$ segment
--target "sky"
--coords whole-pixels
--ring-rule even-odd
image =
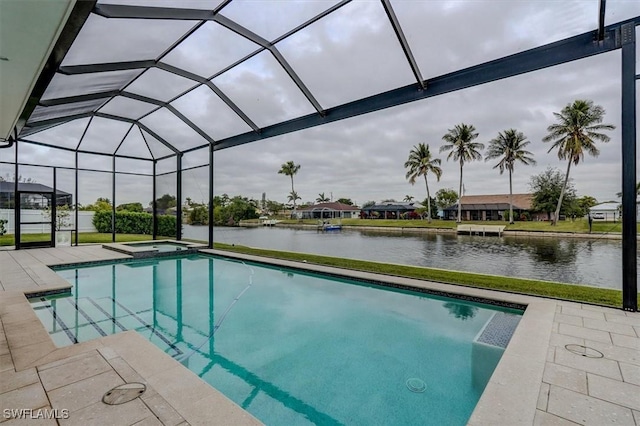
[[[303,202],[314,202],[321,192],[336,199],[349,198],[359,204],[386,199],[402,200],[407,194],[421,200],[427,195],[422,179],[412,186],[406,181],[404,164],[413,145],[424,142],[442,162],[443,173],[439,182],[429,175],[431,194],[442,188],[458,189],[459,166],[439,153],[443,135],[459,122],[474,125],[484,146],[500,132],[513,127],[527,135],[537,166],[516,165],[513,181],[514,194],[528,192],[530,177],[550,167],[567,168],[542,140],[556,113],[575,99],[591,99],[606,110],[605,122],[616,126],[609,143],[600,145],[600,157],[588,157],[570,172],[579,195],[590,195],[603,202],[615,199],[621,188],[620,99],[620,51],[614,52],[317,127],[215,152],[214,193],[269,199],[284,202],[291,188],[290,178],[277,173],[283,163],[293,161],[302,167],[294,177],[295,187]],[[598,0],[552,1],[463,0],[458,1],[391,1],[425,80],[597,28]],[[325,18],[275,45],[324,109],[416,82],[380,2],[376,1],[353,1]],[[260,127],[316,111],[268,51],[263,52],[211,80]],[[138,59],[157,56],[193,23],[148,21],[143,32],[138,21],[111,21],[93,16],[66,57],[63,65]],[[257,48],[255,44],[210,21],[161,61],[209,77]],[[270,41],[335,3],[331,1],[235,1],[220,12]],[[250,130],[210,89],[201,86],[171,104],[217,140]],[[94,118],[81,147],[112,152],[126,134],[120,153],[149,156],[138,129],[128,132],[128,124]],[[508,193],[508,176],[492,168],[497,161],[480,161],[464,165],[465,195]],[[207,143],[164,108],[140,121],[180,149]],[[126,91],[167,100],[190,87],[191,82],[160,70],[151,70],[134,81]],[[117,178],[116,204],[137,201],[151,201],[151,178],[123,175]],[[73,167],[73,154],[21,143],[18,156],[21,162]],[[111,198],[111,174],[81,172],[79,202],[86,205],[101,196]],[[89,119],[83,119],[34,135],[31,139],[74,148]],[[207,168],[184,172],[183,195],[197,201],[207,201]],[[65,81],[59,75],[43,98],[73,95],[73,91],[97,84],[90,76]],[[625,0],[607,1],[607,24],[640,15],[640,2]],[[119,113],[134,118],[150,110],[149,105],[120,97],[102,107],[102,112]],[[118,171],[152,172],[149,162],[117,160]],[[81,155],[84,167],[111,170],[111,158]],[[24,166],[19,174],[50,184],[51,172]],[[205,150],[184,156],[184,167],[206,164],[209,156]],[[73,171],[58,172],[58,188],[73,192]],[[160,178],[158,192],[176,193],[172,175]],[[109,81],[116,85],[131,79],[132,73],[111,74]],[[215,8],[215,1],[191,1],[184,7]],[[172,171],[176,164],[174,159],[159,162],[158,171]],[[145,133],[154,154],[167,153]],[[0,175],[12,174],[14,169],[0,163]],[[0,161],[10,161],[8,150],[1,150]]]

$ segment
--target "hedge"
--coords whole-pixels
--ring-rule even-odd
[[[124,211],[116,211],[116,233],[129,234],[152,234],[152,215],[148,213],[143,213]],[[176,233],[176,217],[171,215],[161,215],[157,216],[158,230],[158,235],[175,237]],[[93,224],[97,231],[101,233],[107,233],[112,232],[111,225],[111,218],[112,212],[107,210],[96,211],[93,217]]]

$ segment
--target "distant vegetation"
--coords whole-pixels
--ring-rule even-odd
[[[446,160],[452,159],[459,162],[460,168],[459,194],[464,195],[463,188],[463,168],[464,164],[475,160],[481,160],[482,158],[480,151],[484,149],[484,144],[480,143],[474,141],[479,135],[473,125],[461,123],[448,131],[442,138],[446,143],[440,147],[440,152],[450,152]],[[458,205],[457,223],[461,222],[461,204]]]
[[[296,201],[302,199],[295,190],[294,187],[294,180],[293,178],[295,174],[297,174],[301,167],[301,165],[296,165],[293,161],[289,161],[281,165],[281,168],[278,172],[278,174],[283,174],[290,177],[291,181],[291,191],[288,196],[288,200],[293,203],[293,210],[295,213],[296,207]]]
[[[413,185],[418,177],[423,176],[425,182],[427,198],[426,197],[427,221],[431,222],[432,218],[431,199],[427,175],[430,173],[434,175],[439,182],[443,170],[440,168],[441,160],[437,158],[433,158],[428,144],[419,143],[418,145],[413,147],[409,154],[408,160],[404,163],[404,167],[408,170],[405,177]],[[405,200],[411,201],[412,197],[406,195]]]
[[[490,141],[485,160],[486,161],[493,159],[501,159],[494,167],[499,169],[501,175],[507,169],[509,176],[509,192],[510,196],[509,201],[509,213],[508,217],[510,224],[514,224],[513,206],[512,193],[513,195],[512,184],[512,176],[516,162],[519,162],[525,165],[535,165],[536,163],[531,152],[524,149],[530,143],[524,134],[514,129],[508,129],[503,132],[499,132],[498,136]]]
[[[561,215],[576,217],[586,215],[591,207],[597,204],[597,200],[590,196],[578,197],[569,177],[571,165],[576,165],[584,159],[585,152],[594,157],[600,155],[595,141],[608,142],[611,138],[602,132],[615,129],[614,125],[602,124],[606,110],[589,100],[576,100],[564,107],[560,113],[554,113],[557,122],[547,127],[548,135],[543,138],[543,142],[553,142],[549,152],[556,149],[559,159],[568,160],[567,170],[564,175],[558,170],[549,168],[544,172],[531,178],[530,186],[534,196],[533,211],[548,213],[552,225],[556,225]],[[432,201],[442,210],[458,203],[458,213],[455,222],[461,222],[461,206],[458,202],[458,195],[464,195],[463,174],[463,167],[468,162],[482,159],[484,144],[474,141],[480,136],[472,124],[461,123],[450,129],[442,138],[444,143],[440,148],[441,153],[448,152],[447,160],[458,161],[460,168],[459,189],[457,193],[450,189],[441,189],[437,191],[435,201],[431,198],[427,177],[428,173],[434,174],[439,182],[442,173],[441,160],[432,156],[428,145],[421,143],[413,147],[404,166],[407,170],[406,177],[412,185],[419,176],[424,176],[427,196],[424,202],[427,212],[427,221],[432,220],[431,207]],[[524,149],[530,143],[523,133],[515,129],[508,129],[498,133],[497,137],[489,141],[489,145],[485,154],[485,162],[494,159],[500,160],[493,166],[503,173],[507,169],[509,176],[509,210],[502,215],[514,224],[512,196],[512,176],[515,164],[519,162],[525,165],[532,165],[536,163],[531,152]],[[404,201],[410,201],[414,198],[407,194]],[[640,194],[640,182],[636,188]]]
[[[221,196],[215,196],[213,200],[213,213],[215,226],[235,226],[242,220],[246,220],[257,219],[259,216],[257,212],[258,206],[258,202],[239,195],[230,198],[226,193]],[[196,203],[187,200],[186,223],[194,225],[208,225],[209,221],[209,213],[208,206],[204,204]],[[280,204],[266,201],[266,204],[273,208],[279,208]]]

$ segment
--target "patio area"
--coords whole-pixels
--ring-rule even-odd
[[[117,425],[148,424],[260,424],[257,420],[135,332],[131,331],[57,349],[24,295],[69,287],[49,266],[70,263],[126,258],[127,256],[92,245],[75,247],[0,252],[1,285],[0,302],[0,406],[26,410],[53,409],[59,417],[57,425],[96,423]],[[640,314],[609,308],[351,271],[293,262],[272,260],[210,250],[204,252],[289,267],[441,292],[527,305],[524,316],[470,419],[469,424],[571,425],[640,424]],[[116,385],[141,381],[148,389],[141,397],[117,406],[106,405],[101,400],[104,393]],[[565,346],[573,344],[585,346],[600,352],[603,357],[591,358],[570,352]],[[1,418],[9,425],[23,420]],[[31,420],[45,425],[45,419]]]

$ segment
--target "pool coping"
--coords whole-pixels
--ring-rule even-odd
[[[495,425],[500,424],[519,425],[533,425],[536,414],[538,399],[542,385],[543,377],[556,309],[556,301],[537,297],[433,282],[401,277],[364,272],[291,261],[242,254],[212,249],[204,249],[200,252],[238,260],[242,260],[342,277],[346,278],[383,284],[398,288],[405,288],[483,303],[488,300],[501,302],[502,306],[520,306],[525,308],[522,318],[468,421],[467,425]]]

